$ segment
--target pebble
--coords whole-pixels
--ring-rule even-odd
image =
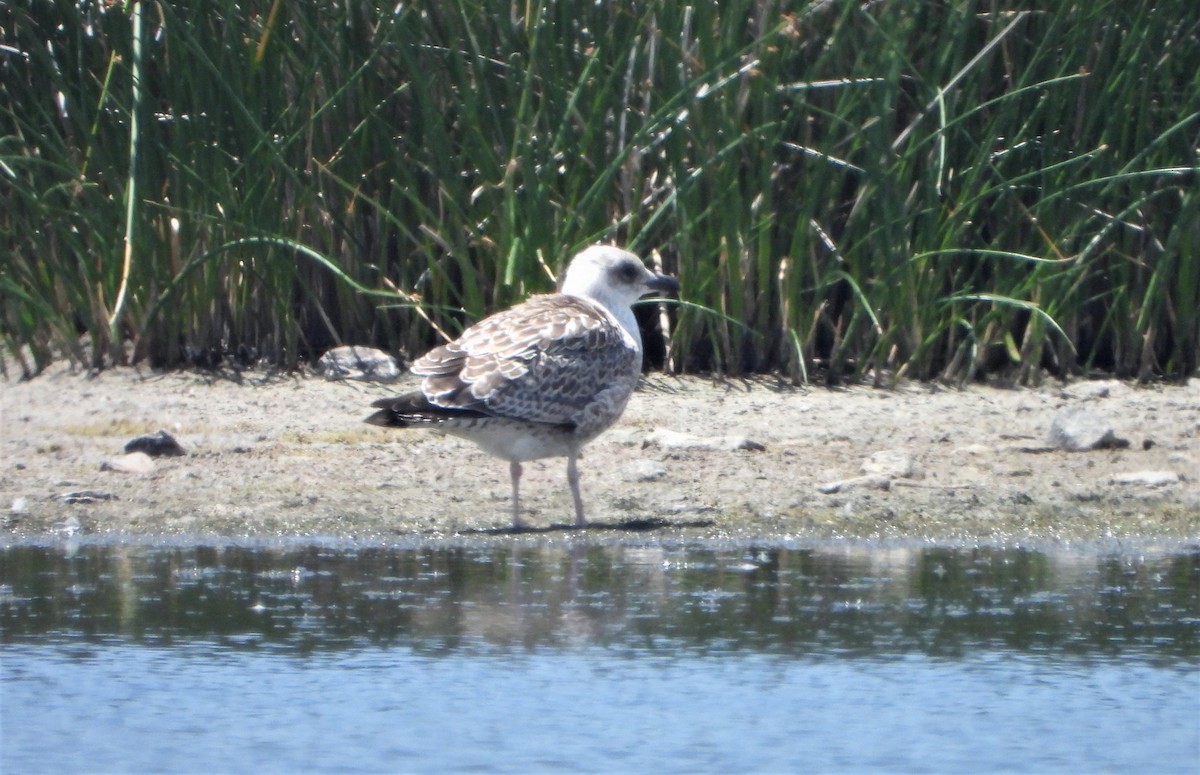
[[[657,446],[664,449],[685,450],[702,450],[735,451],[739,450],[764,451],[766,446],[743,436],[724,436],[702,437],[666,429],[655,429],[644,438],[642,447]]]
[[[357,346],[341,346],[328,351],[319,359],[318,364],[324,377],[329,380],[352,379],[356,380],[389,382],[398,379],[402,374],[395,358],[383,351],[373,348]]]
[[[917,474],[915,462],[911,455],[899,450],[884,450],[871,453],[860,466],[863,475],[818,485],[817,490],[824,494],[833,494],[858,489],[890,490],[895,480],[916,478]]]
[[[624,481],[637,482],[651,482],[659,480],[667,474],[667,467],[658,461],[647,459],[640,459],[630,462],[621,469],[621,476]]]
[[[892,479],[901,478],[914,478],[916,470],[912,456],[899,450],[885,450],[872,453],[862,464],[860,469],[863,474],[887,477]]]
[[[114,500],[118,498],[112,493],[101,490],[90,489],[86,490],[73,491],[54,496],[56,499],[69,504],[88,504],[100,501]]]
[[[1084,400],[1093,400],[1126,396],[1130,391],[1129,386],[1118,380],[1089,380],[1070,385],[1061,391],[1062,397]]]
[[[865,475],[828,483],[818,486],[818,491],[824,494],[832,494],[857,489],[867,489],[890,490],[892,485],[892,478],[880,475]]]
[[[1056,448],[1069,451],[1083,451],[1095,449],[1108,449],[1129,447],[1128,440],[1118,438],[1111,424],[1096,414],[1077,408],[1066,408],[1056,413],[1052,420],[1048,436],[1049,443]]]
[[[63,535],[67,537],[73,536],[81,530],[82,526],[80,520],[76,517],[72,515],[61,521],[52,525],[51,529],[55,532]]]
[[[1147,470],[1112,475],[1111,481],[1116,484],[1139,485],[1150,487],[1156,487],[1172,485],[1179,482],[1180,478],[1174,471],[1162,471]]]

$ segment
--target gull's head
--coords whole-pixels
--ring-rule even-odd
[[[650,271],[635,254],[612,246],[593,245],[574,256],[567,268],[561,289],[564,294],[593,300],[615,312],[628,308],[641,297],[654,292],[677,292],[681,287],[675,278]]]

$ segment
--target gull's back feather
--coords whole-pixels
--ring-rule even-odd
[[[594,420],[592,405],[603,401],[604,416],[619,414],[641,371],[641,343],[631,339],[609,311],[586,299],[558,294],[536,296],[485,319],[467,329],[457,340],[433,349],[413,364],[412,373],[424,377],[421,390],[432,405],[530,422],[574,426],[585,434]]]

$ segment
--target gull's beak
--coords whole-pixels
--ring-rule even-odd
[[[656,291],[662,293],[678,293],[681,288],[680,284],[676,278],[667,275],[655,274],[651,279],[646,282],[646,287],[651,291]]]

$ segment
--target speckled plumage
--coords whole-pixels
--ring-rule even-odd
[[[514,526],[521,526],[518,492],[521,462],[551,456],[568,456],[568,478],[575,504],[577,524],[585,524],[575,465],[581,448],[611,425],[621,415],[641,375],[642,345],[630,306],[641,294],[679,288],[674,279],[648,271],[635,255],[616,248],[595,246],[577,255],[569,265],[562,293],[536,296],[470,326],[457,340],[435,348],[414,363],[411,373],[423,377],[419,390],[373,403],[378,411],[366,420],[377,425],[430,427],[471,440],[491,454],[511,462]]]
[[[530,422],[571,427],[575,435],[585,441],[595,437],[620,415],[639,378],[641,366],[641,344],[624,331],[614,317],[594,301],[558,294],[535,297],[488,318],[469,328],[459,339],[431,351],[413,364],[412,373],[424,377],[421,391],[433,405],[477,411],[490,416]]]

